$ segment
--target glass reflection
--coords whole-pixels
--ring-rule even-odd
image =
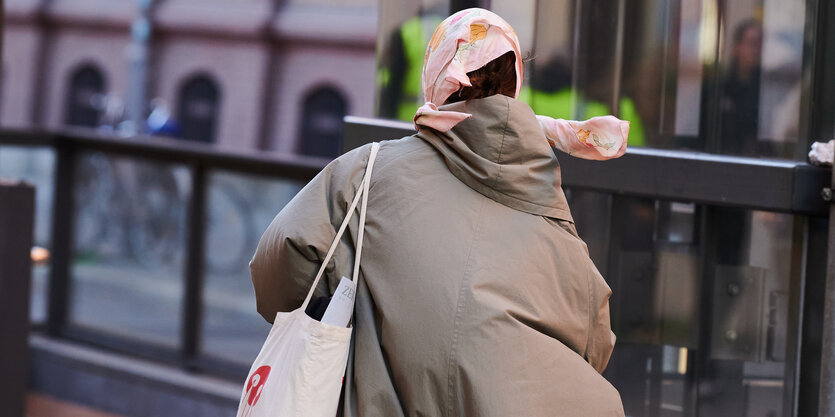
[[[250,176],[225,172],[212,172],[209,177],[208,202],[208,219],[206,241],[206,253],[202,353],[231,361],[249,364],[257,354],[270,328],[269,324],[257,313],[248,264],[262,233],[276,214],[303,186],[305,182]]]
[[[789,314],[793,217],[789,215],[624,197],[613,197],[611,208],[613,218],[606,277],[613,289],[612,326],[619,340],[605,375],[620,392],[627,414],[633,416],[673,415],[680,416],[712,416],[721,415],[782,416],[788,389],[784,384],[787,345],[794,342],[790,337]],[[595,216],[605,213],[607,206],[601,202],[598,211],[574,212],[580,226],[584,215]]]
[[[382,2],[380,6],[381,20],[378,29],[378,69],[376,77],[378,95],[377,99],[379,116],[407,121],[411,121],[419,106],[423,104],[422,81],[421,77],[424,55],[429,41],[436,28],[449,13],[449,1],[441,0],[424,0],[404,2]]]
[[[803,38],[806,2],[798,0],[780,1],[767,0],[747,7],[741,4],[734,6],[729,12],[725,23],[729,36],[725,47],[727,51],[722,67],[724,75],[719,105],[720,110],[723,152],[772,157],[789,158],[793,156],[794,143],[798,140],[800,93],[801,89]]]
[[[75,223],[71,272],[70,321],[77,326],[101,330],[123,337],[169,346],[178,346],[183,289],[182,280],[185,231],[185,213],[191,185],[188,170],[181,166],[132,160],[126,157],[110,157],[100,153],[84,153],[76,160]]]
[[[489,6],[517,28],[524,52],[530,51],[532,59],[527,64],[526,84],[519,96],[538,113],[554,117],[582,119],[611,113],[631,122],[630,146],[693,150],[735,155],[781,158],[803,157],[795,150],[800,128],[800,107],[806,1],[800,0],[761,0],[749,2],[719,2],[715,0],[642,0],[636,1],[608,0],[592,3],[571,0],[541,1],[493,0]],[[378,43],[378,116],[410,121],[418,105],[422,104],[420,77],[425,45],[439,21],[449,14],[449,1],[383,2]]]
[[[24,147],[2,146],[0,150],[0,177],[22,179],[34,185],[36,189],[34,236],[34,245],[49,249],[51,248],[51,236],[50,232],[52,213],[52,196],[54,176],[55,154],[53,150]],[[30,317],[33,322],[37,323],[46,321],[47,306],[49,263],[33,265],[32,273],[30,309]]]
[[[788,328],[788,313],[793,220],[791,216],[767,212],[743,211],[714,208],[708,217],[733,218],[744,223],[740,230],[739,249],[723,255],[721,247],[717,244],[716,264],[707,268],[706,277],[711,277],[712,290],[710,344],[702,358],[703,375],[698,384],[700,415],[709,416],[722,412],[737,415],[782,416],[787,388],[784,384],[787,343],[792,342]],[[729,236],[717,233],[715,238],[727,240]],[[723,226],[717,222],[716,228],[720,230]]]
[[[757,152],[758,123],[760,95],[759,83],[761,74],[761,57],[763,36],[761,23],[753,19],[747,19],[737,24],[733,31],[730,62],[721,82],[720,113],[722,119],[721,130],[720,152],[730,154],[753,154]]]

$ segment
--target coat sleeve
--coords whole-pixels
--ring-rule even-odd
[[[291,311],[300,307],[336,234],[336,230],[343,220],[347,209],[360,183],[369,152],[362,147],[346,154],[333,161],[297,194],[275,217],[262,236],[249,266],[256,299],[257,311],[269,322],[273,322],[277,312]],[[353,250],[351,235],[357,215],[352,221],[333,257],[326,268],[325,275],[318,285],[314,297],[331,294],[338,284],[339,277],[350,273]]]
[[[590,278],[590,324],[589,335],[585,358],[599,373],[603,372],[607,366],[614,347],[616,338],[611,329],[609,309],[609,299],[612,292],[610,288],[594,266],[592,264]]]

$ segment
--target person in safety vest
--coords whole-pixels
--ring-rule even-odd
[[[378,114],[383,117],[394,118],[405,121],[412,121],[415,113],[423,102],[422,95],[422,66],[427,45],[436,27],[441,21],[443,17],[433,14],[425,14],[421,13],[405,22],[393,32],[390,40],[389,53],[385,55],[385,61],[378,71],[377,81],[380,92],[379,109]]]
[[[533,77],[530,85],[523,86],[519,99],[528,103],[536,113],[557,118],[570,119],[576,118],[587,119],[612,113],[611,109],[603,103],[586,99],[582,93],[573,89],[571,85],[571,71],[561,59],[557,58],[551,60],[544,65],[533,70]],[[628,146],[645,146],[645,137],[641,118],[637,111],[633,100],[628,97],[621,97],[619,104],[620,118],[631,122]],[[573,100],[576,100],[577,112],[573,113]]]

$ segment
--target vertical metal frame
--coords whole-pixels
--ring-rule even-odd
[[[56,165],[54,173],[53,206],[53,215],[51,229],[51,251],[50,274],[48,301],[47,331],[54,336],[59,335],[66,323],[69,309],[70,285],[70,269],[72,256],[75,213],[74,189],[77,154],[75,147],[70,143],[58,142],[54,148],[56,155]]]
[[[801,311],[799,353],[795,395],[797,402],[794,415],[805,416],[835,416],[835,347],[835,343],[833,286],[835,282],[835,267],[833,263],[835,247],[835,226],[832,222],[835,206],[829,205],[829,221],[819,218],[809,218],[803,239],[805,244],[803,271],[805,291],[800,306]],[[805,160],[809,147],[814,140],[826,141],[835,137],[835,87],[835,27],[835,5],[828,1],[816,0],[807,0],[804,31],[803,67],[799,135],[794,154],[796,160]],[[831,182],[835,186],[835,176]]]
[[[664,1],[666,18],[664,36],[665,43],[662,74],[674,73],[678,74],[681,31],[681,0]],[[676,101],[678,85],[676,78],[663,76],[660,81],[662,94],[660,104],[658,133],[659,137],[675,137]]]
[[[821,366],[821,346],[824,315],[824,298],[826,291],[825,281],[824,277],[826,273],[828,219],[821,217],[806,217],[807,225],[805,232],[806,252],[802,259],[806,277],[801,307],[802,311],[801,332],[799,343],[799,367],[797,377],[796,395],[797,401],[796,416],[818,416],[819,387]]]
[[[825,294],[823,309],[823,327],[821,345],[821,356],[819,390],[819,404],[818,415],[822,417],[830,417],[835,416],[835,220],[835,204],[830,204],[829,231],[827,245],[827,256]],[[831,187],[835,187],[835,171],[834,169]]]
[[[574,0],[572,13],[573,15],[571,63],[571,87],[570,106],[572,119],[578,119],[580,112],[580,99],[577,92],[580,91],[580,75],[581,61],[579,57],[581,56],[582,46],[580,42],[582,30],[582,26],[583,0]]]
[[[810,144],[816,140],[827,140],[835,137],[835,97],[832,93],[835,89],[835,24],[835,6],[831,2],[819,0],[807,0],[804,36],[803,64],[799,134],[799,139],[795,151],[795,160],[805,160]]]
[[[29,253],[33,243],[35,201],[35,187],[23,181],[0,181],[0,251],[0,310],[0,333],[3,339],[0,343],[0,373],[3,377],[3,386],[0,390],[0,407],[7,416],[24,416],[29,368],[29,300],[32,264]]]
[[[207,175],[205,167],[201,164],[196,162],[191,165],[192,188],[187,215],[187,231],[186,254],[184,269],[184,277],[183,308],[181,314],[181,353],[187,366],[199,353],[201,340],[204,284],[205,246],[205,240],[207,221]]]
[[[794,215],[792,229],[792,246],[789,288],[789,299],[787,323],[788,330],[785,356],[783,409],[782,416],[797,416],[799,380],[801,368],[801,344],[803,340],[804,302],[806,287],[806,262],[808,250],[809,218]]]
[[[717,256],[714,243],[718,238],[715,206],[705,206],[699,219],[700,223],[700,234],[703,238],[700,243],[700,254],[702,261],[700,294],[698,331],[700,348],[695,353],[695,365],[692,372],[693,376],[692,390],[690,396],[695,416],[701,416],[699,392],[701,392],[700,384],[705,382],[703,373],[710,365],[710,348],[712,341],[712,336],[714,285],[715,268],[713,268],[717,263]]]
[[[620,99],[622,94],[623,68],[624,53],[626,8],[626,0],[617,0],[617,20],[615,38],[615,52],[613,76],[613,84],[611,102],[609,103],[612,113],[617,115],[620,114]]]
[[[703,93],[701,101],[708,104],[701,107],[704,111],[700,113],[700,136],[703,140],[702,150],[711,153],[716,153],[720,148],[721,119],[718,105],[721,92],[721,70],[720,61],[722,53],[722,42],[724,31],[724,0],[701,0],[705,3],[711,2],[716,12],[716,16],[701,16],[701,20],[716,18],[714,24],[718,31],[713,39],[717,42],[713,46],[713,62],[703,62],[702,86],[709,86],[702,89]],[[703,39],[709,38],[702,34]],[[703,11],[707,8],[703,7]],[[703,24],[703,28],[707,26]]]

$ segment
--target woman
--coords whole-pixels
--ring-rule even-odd
[[[426,103],[416,114],[417,135],[381,143],[372,178],[355,316],[355,349],[346,380],[345,416],[623,416],[619,395],[601,375],[614,345],[608,314],[609,289],[589,258],[585,245],[578,237],[560,183],[560,170],[549,143],[575,155],[599,160],[622,155],[629,125],[609,116],[581,123],[535,116],[527,105],[514,99],[521,88],[523,69],[515,32],[501,18],[484,9],[467,9],[445,19],[428,46],[423,75]],[[369,154],[368,146],[350,152],[332,162],[281,211],[263,235],[250,266],[259,312],[270,322],[277,312],[298,308],[361,180]],[[332,294],[341,276],[350,276],[357,224],[355,219],[327,270],[328,280],[317,289],[317,295]]]

